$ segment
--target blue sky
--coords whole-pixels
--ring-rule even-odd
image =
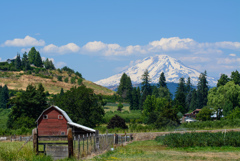
[[[240,64],[240,0],[206,0],[208,1],[201,0],[197,1],[187,0],[181,1],[177,0],[161,1],[142,0],[120,1],[86,1],[74,0],[64,1],[60,0],[44,1],[0,1],[0,60],[3,61],[9,58],[16,56],[17,52],[22,53],[29,50],[34,45],[40,52],[41,56],[47,58],[53,58],[55,66],[60,67],[66,65],[83,74],[83,77],[91,81],[96,81],[110,76],[133,64],[138,60],[150,56],[158,54],[165,54],[180,60],[186,65],[194,68],[202,72],[206,69],[209,76],[219,77],[221,73],[229,74],[234,70],[239,70]]]

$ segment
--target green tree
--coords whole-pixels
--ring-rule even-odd
[[[192,91],[192,86],[190,77],[189,76],[186,84],[186,93],[188,93]]]
[[[66,91],[62,97],[56,97],[54,101],[52,102],[61,108],[66,111],[71,119],[75,122],[89,127],[95,127],[101,123],[103,122],[104,110],[101,104],[102,101],[100,97],[94,94],[94,91],[91,89],[87,87],[83,85],[78,87],[73,87],[68,91]]]
[[[138,110],[139,108],[139,96],[137,92],[137,88],[135,88],[137,87],[133,88],[132,93],[132,105],[130,106],[130,110]]]
[[[64,95],[64,91],[62,87],[59,95],[60,95],[60,97]]]
[[[82,78],[79,78],[78,81],[78,85],[82,85],[82,80],[83,82]]]
[[[35,122],[36,120],[42,112],[47,106],[47,98],[43,88],[42,84],[38,84],[38,89],[32,85],[28,85],[26,91],[24,91],[20,93],[15,97],[10,100],[10,104],[13,105],[7,123],[8,128],[12,128],[17,129],[23,127],[30,128],[35,126]]]
[[[140,104],[140,109],[142,109],[144,101],[146,100],[147,96],[152,94],[152,90],[150,82],[151,82],[151,81],[148,70],[145,70],[144,74],[142,76],[141,91],[142,92]]]
[[[240,85],[240,74],[236,69],[235,73],[234,70],[231,74],[231,82],[232,80],[235,84]]]
[[[167,85],[164,73],[163,71],[160,75],[158,86],[159,87],[167,87]]]
[[[217,118],[220,119],[221,115],[227,116],[231,111],[237,107],[240,107],[240,86],[235,84],[232,80],[225,85],[217,88],[215,87],[209,90],[208,99],[208,105],[214,108],[217,113]]]
[[[7,108],[7,104],[9,100],[9,91],[7,85],[4,85],[3,89],[1,85],[0,92],[0,108]]]
[[[197,109],[197,101],[198,103],[197,98],[197,93],[196,89],[192,89],[194,90],[191,92],[191,101],[189,106],[189,110],[193,111],[193,110]]]
[[[197,105],[199,109],[200,107],[200,109],[205,106],[207,105],[208,99],[207,100],[208,96],[208,92],[209,88],[208,86],[207,75],[206,70],[205,72],[200,74],[197,86],[197,95],[198,99],[196,100],[198,100]]]
[[[124,100],[131,101],[131,99],[132,85],[130,77],[128,77],[126,73],[123,73],[122,77],[121,77],[119,86],[117,92],[123,99]]]
[[[75,77],[71,77],[71,84],[75,84],[76,80]]]
[[[21,61],[20,54],[17,54],[17,56],[14,62],[15,64],[15,68],[18,69],[16,70],[21,69]]]
[[[30,65],[27,55],[26,51],[23,55],[22,62],[22,66],[24,70],[30,70]]]
[[[209,108],[211,107],[206,106],[202,108],[196,116],[197,119],[203,121],[213,120],[212,119],[211,117],[214,113],[213,109]]]
[[[55,68],[54,64],[53,63],[51,59],[50,61],[47,57],[46,61],[43,62],[44,65],[46,69],[49,69],[54,70]]]
[[[34,64],[35,60],[35,57],[37,52],[35,48],[36,47],[32,47],[28,54],[29,63],[32,64]]]
[[[175,95],[175,100],[174,100],[176,105],[178,105],[182,107],[181,111],[179,112],[183,113],[186,113],[187,112],[186,105],[186,101],[185,103],[186,97],[186,91],[185,82],[184,78],[180,78],[179,81],[179,82]]]
[[[34,65],[37,67],[42,67],[43,65],[42,59],[39,52],[37,50],[34,61]]]
[[[58,81],[62,81],[62,76],[57,76]]]
[[[225,117],[228,119],[233,119],[231,120],[236,119],[240,119],[240,108],[238,107],[235,108],[235,109],[230,112],[228,116]]]
[[[160,112],[160,114],[157,119],[155,123],[154,124],[156,128],[169,127],[174,126],[178,126],[180,123],[179,119],[177,113],[178,115],[178,111],[177,108],[173,107],[172,106],[170,102],[168,102],[167,105],[166,105],[162,108],[162,112]]]
[[[169,102],[170,101],[172,100],[172,95],[168,88],[166,87],[160,87],[158,90],[158,97],[162,98],[166,98]]]
[[[65,83],[68,83],[69,79],[67,76],[64,80]]]
[[[221,74],[221,76],[219,80],[218,79],[217,87],[224,86],[227,82],[231,81],[230,80],[227,75],[223,74]]]
[[[121,102],[118,104],[118,109],[116,110],[121,111],[122,111],[123,105]]]

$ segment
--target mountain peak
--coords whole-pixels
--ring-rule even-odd
[[[159,79],[161,73],[164,72],[166,79],[167,82],[171,82],[178,83],[180,78],[184,76],[185,80],[189,77],[191,78],[192,85],[196,85],[198,81],[198,78],[200,74],[197,70],[190,68],[186,66],[180,61],[167,55],[154,55],[156,56],[151,56],[147,57],[140,61],[136,64],[124,70],[118,74],[112,76],[108,78],[100,80],[94,83],[104,86],[114,86],[119,85],[120,79],[123,73],[125,73],[130,76],[131,79],[133,84],[138,84],[142,82],[141,78],[143,74],[146,69],[149,71],[150,78],[152,83],[158,83]],[[209,85],[214,86],[216,85],[216,81],[214,81],[214,78],[208,77],[208,79]]]

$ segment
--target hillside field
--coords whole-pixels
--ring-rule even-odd
[[[36,85],[40,83],[42,83],[45,89],[45,91],[47,91],[51,94],[56,94],[60,92],[60,91],[62,87],[65,91],[71,89],[69,88],[76,86],[80,86],[77,84],[77,80],[72,84],[70,80],[71,80],[71,78],[75,77],[75,74],[71,74],[71,76],[66,72],[64,71],[60,73],[56,70],[49,70],[47,75],[44,73],[45,74],[38,73],[40,74],[27,74],[26,72],[22,71],[18,72],[8,71],[0,71],[0,85],[7,85],[9,89],[18,90],[26,90],[26,87],[30,84]],[[83,79],[82,84],[86,85],[85,86],[94,90],[95,94],[109,95],[113,95],[115,92],[109,89],[96,84],[90,81]],[[59,81],[58,80],[58,76],[62,76],[62,81]],[[68,83],[67,83],[63,81],[66,78],[68,78]]]

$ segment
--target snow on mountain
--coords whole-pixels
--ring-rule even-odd
[[[135,65],[128,68],[128,69],[124,70],[118,74],[112,76],[108,78],[100,80],[94,83],[104,86],[118,86],[120,81],[120,79],[123,73],[126,73],[131,78],[132,82],[132,84],[138,84],[142,82],[141,78],[143,74],[146,69],[149,71],[150,78],[152,83],[158,83],[161,72],[164,72],[166,79],[167,82],[171,82],[178,83],[180,78],[184,77],[186,81],[189,76],[191,78],[191,82],[193,85],[197,85],[199,74],[201,73],[196,70],[186,66],[181,62],[173,58],[166,55],[158,55],[154,56],[151,56],[144,59],[139,62]],[[210,86],[216,86],[217,81],[216,81],[211,77],[207,77]]]

